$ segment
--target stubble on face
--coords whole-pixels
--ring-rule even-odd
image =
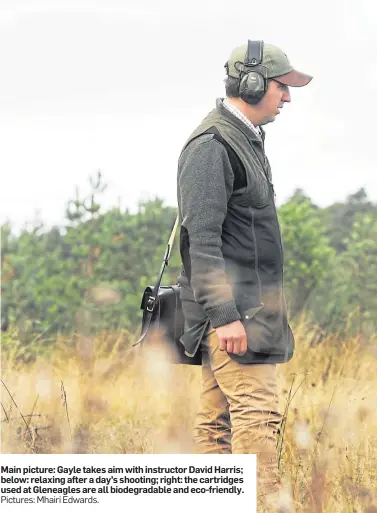
[[[280,110],[283,106],[283,97],[285,93],[285,88],[281,89],[281,85],[272,79],[265,94],[265,95],[261,101],[259,107],[262,115],[262,119],[261,126],[269,123],[275,121],[277,115],[280,114]]]

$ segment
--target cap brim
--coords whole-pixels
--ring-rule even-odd
[[[287,74],[276,77],[273,79],[283,84],[294,87],[301,87],[307,85],[311,81],[313,77],[295,70],[293,70]]]

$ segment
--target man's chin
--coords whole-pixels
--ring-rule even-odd
[[[261,123],[259,124],[264,125],[265,125],[274,121],[275,121],[276,117],[276,115],[272,115],[274,116],[271,116],[267,118]]]

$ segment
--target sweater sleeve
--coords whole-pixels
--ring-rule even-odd
[[[211,135],[204,135],[193,141],[184,151],[179,159],[178,170],[178,201],[183,227],[187,230],[189,243],[189,252],[191,264],[191,277],[190,282],[196,302],[204,308],[214,328],[230,323],[241,318],[236,306],[231,285],[227,278],[222,250],[222,227],[227,211],[227,205],[233,189],[234,174],[225,147]]]

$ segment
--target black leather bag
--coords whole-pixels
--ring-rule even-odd
[[[179,340],[184,331],[184,318],[180,296],[180,286],[177,284],[169,286],[162,286],[160,285],[165,267],[167,266],[179,219],[177,216],[163,259],[163,261],[158,278],[154,286],[147,286],[144,291],[140,307],[143,311],[142,325],[140,338],[132,346],[141,345],[145,351],[149,348],[160,348],[170,363],[178,364],[201,365],[201,353],[199,350],[194,357],[189,357],[185,354],[183,345]]]

